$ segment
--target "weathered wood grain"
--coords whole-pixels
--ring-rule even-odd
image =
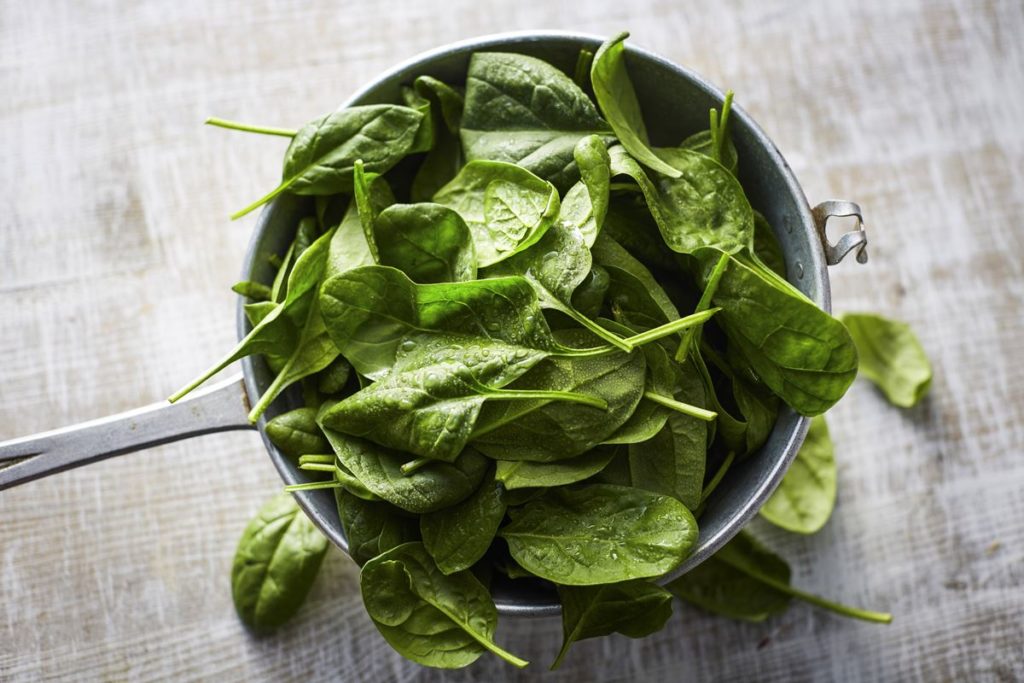
[[[1008,681],[1024,679],[1024,360],[1024,126],[1024,6],[1019,1],[833,0],[808,4],[783,0],[683,4],[668,2],[496,3],[462,0],[378,3],[242,2],[0,2],[0,311],[0,440],[128,409],[166,396],[233,342],[234,280],[253,218],[231,224],[225,216],[273,186],[284,142],[200,127],[207,114],[291,127],[325,110],[389,64],[445,42],[490,32],[544,27],[609,34],[628,27],[637,42],[730,87],[786,154],[812,201],[840,195],[863,203],[871,232],[871,264],[845,264],[832,272],[836,310],[876,310],[912,323],[934,361],[936,376],[930,400],[910,412],[891,409],[869,385],[858,383],[831,418],[840,466],[838,512],[821,534],[804,540],[764,528],[767,539],[792,561],[798,585],[897,615],[889,628],[849,622],[801,606],[763,625],[736,624],[681,607],[664,632],[641,642],[618,637],[581,643],[553,680]],[[560,624],[550,620],[503,623],[500,642],[536,663],[521,673],[486,658],[466,671],[445,674],[412,666],[390,651],[361,609],[355,566],[337,553],[331,557],[302,617],[277,637],[259,640],[246,635],[232,611],[227,577],[234,545],[248,517],[279,484],[255,434],[216,435],[118,459],[0,493],[0,680],[530,680],[539,677],[559,646]]]

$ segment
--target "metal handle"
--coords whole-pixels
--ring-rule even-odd
[[[826,261],[829,266],[838,264],[852,249],[857,249],[857,261],[862,264],[868,261],[867,247],[868,241],[860,206],[853,202],[842,200],[828,200],[819,204],[812,209],[812,215],[825,253]],[[844,233],[834,245],[829,242],[826,231],[826,225],[829,217],[846,217],[855,216],[857,220],[857,225],[855,229]]]
[[[253,429],[247,418],[249,407],[242,377],[236,376],[204,391],[198,392],[174,404],[163,402],[81,424],[0,443],[0,491],[36,479],[118,455],[196,436],[230,430]]]

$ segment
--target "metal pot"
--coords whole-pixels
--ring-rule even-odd
[[[0,444],[0,462],[16,461],[0,470],[0,490],[41,477],[131,451],[212,432],[253,428],[246,419],[249,407],[274,379],[261,358],[251,357],[242,361],[243,375],[198,392],[173,405],[164,402],[114,416]],[[827,312],[832,307],[827,266],[837,263],[851,250],[858,249],[858,261],[866,261],[866,238],[857,204],[831,200],[811,209],[792,172],[774,144],[740,107],[733,107],[731,134],[740,157],[740,179],[750,200],[770,221],[782,246],[792,284]],[[675,578],[702,562],[736,534],[758,510],[778,484],[806,435],[808,420],[784,408],[764,448],[733,467],[716,490],[700,520],[700,542],[695,552],[664,580]],[[388,71],[346,101],[343,106],[400,101],[400,87],[427,73],[450,83],[464,80],[470,54],[479,51],[509,51],[536,56],[570,72],[581,48],[597,49],[600,37],[562,32],[532,32],[494,35],[451,44],[416,57]],[[651,139],[668,144],[706,126],[709,107],[720,106],[724,94],[694,73],[646,51],[630,46],[627,50],[628,69],[647,117]],[[267,256],[285,251],[297,221],[309,212],[309,200],[284,194],[264,209],[253,234],[243,268],[243,278],[269,283],[273,275]],[[500,614],[540,616],[558,614],[560,609],[555,594],[525,582],[513,583],[497,577],[491,591]],[[305,491],[295,494],[303,509],[332,543],[347,551],[347,544],[331,491]],[[294,406],[287,395],[277,401],[257,425],[273,463],[287,484],[307,482],[307,477],[269,441],[263,428],[267,419]],[[824,233],[829,216],[856,216],[858,226],[832,246]],[[236,319],[240,339],[250,329],[240,302]]]

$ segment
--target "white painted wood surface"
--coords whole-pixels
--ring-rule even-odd
[[[891,627],[853,623],[801,606],[763,625],[738,624],[680,607],[664,632],[640,642],[618,637],[579,644],[561,671],[544,680],[1001,681],[1024,680],[1024,265],[1024,6],[1020,1],[836,0],[808,3],[783,0],[703,3],[424,0],[377,3],[34,0],[0,2],[0,440],[65,425],[160,400],[233,343],[234,282],[253,218],[230,224],[225,216],[274,184],[284,142],[201,127],[207,114],[292,127],[332,107],[353,89],[399,59],[455,39],[511,29],[562,28],[609,34],[628,27],[641,44],[732,88],[787,156],[812,201],[840,195],[863,203],[871,232],[871,263],[832,271],[836,310],[872,309],[911,322],[934,360],[936,376],[930,399],[913,411],[894,410],[861,381],[830,417],[840,462],[839,508],[823,532],[807,540],[768,530],[767,538],[793,563],[797,584],[849,602],[895,613]],[[234,545],[249,516],[279,484],[255,434],[234,432],[138,453],[0,493],[0,680],[525,680],[541,677],[561,638],[557,621],[505,622],[501,643],[536,662],[523,673],[485,657],[468,671],[445,674],[411,665],[387,649],[361,608],[355,564],[334,552],[301,618],[276,637],[258,640],[246,634],[232,611],[227,577]]]

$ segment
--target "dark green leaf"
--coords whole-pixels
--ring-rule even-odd
[[[302,407],[277,416],[267,422],[265,430],[268,437],[282,452],[291,457],[296,458],[302,455],[324,453],[330,451],[330,445],[316,422],[316,410],[308,407]]]
[[[423,515],[419,520],[424,545],[442,573],[449,574],[470,568],[483,557],[490,545],[505,514],[506,505],[503,499],[503,487],[494,480],[493,471],[485,478],[478,490],[465,500],[450,507]]]
[[[349,546],[348,551],[350,555],[357,564],[362,565],[377,556],[403,543],[418,540],[418,531],[416,520],[388,503],[367,501],[338,487],[335,491],[340,519]]]
[[[476,280],[476,264],[473,240],[464,221],[455,211],[437,204],[422,203],[418,204],[395,204],[380,212],[373,224],[375,242],[378,246],[381,264],[398,268],[416,282],[423,284]]]
[[[581,455],[554,462],[533,462],[524,460],[512,461],[497,460],[497,477],[508,490],[520,490],[525,488],[561,486],[585,480],[603,470],[615,455],[617,451],[614,447],[599,446]]]

